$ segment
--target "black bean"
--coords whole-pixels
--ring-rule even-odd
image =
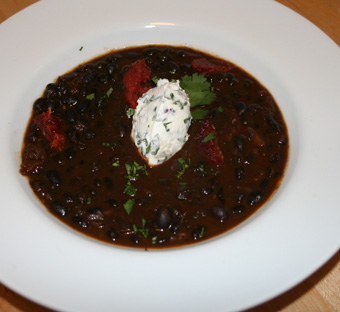
[[[39,114],[47,110],[47,103],[46,98],[41,98],[37,99],[34,103],[34,110]]]
[[[90,84],[92,82],[96,79],[97,75],[96,71],[90,70],[88,71],[84,74],[82,81],[83,79],[83,84],[86,85]]]
[[[157,209],[155,216],[155,222],[157,226],[158,227],[162,229],[167,228],[170,226],[173,220],[173,214],[172,210],[169,207],[161,206]]]
[[[247,107],[245,103],[241,102],[238,102],[236,105],[236,109],[238,113],[238,115],[241,115],[245,113]]]
[[[101,185],[101,181],[100,178],[96,178],[94,181],[94,185],[98,187],[102,186]]]
[[[244,168],[243,167],[239,167],[235,169],[235,178],[239,180],[243,178],[244,178],[245,174],[246,173]]]
[[[106,75],[104,74],[99,74],[97,78],[98,82],[102,83],[100,84],[105,84],[107,81],[108,80]]]
[[[114,64],[109,64],[107,67],[107,72],[111,75],[115,72],[117,71],[117,66]]]
[[[223,187],[220,187],[217,193],[217,197],[219,201],[220,201],[223,205],[225,201],[224,196],[224,191]]]
[[[131,235],[130,239],[132,243],[137,244],[141,243],[140,242],[140,237],[138,235],[134,234],[132,235]]]
[[[70,204],[74,202],[74,200],[71,194],[67,193],[66,192],[63,196],[67,204]]]
[[[201,193],[205,195],[208,195],[213,193],[214,192],[213,188],[210,187],[208,188],[201,189]]]
[[[197,240],[203,238],[206,230],[207,229],[203,226],[199,226],[199,227],[192,231],[192,233],[191,233],[194,240]]]
[[[114,63],[118,61],[122,58],[122,56],[118,54],[113,54],[109,56],[106,59],[107,62],[110,63]]]
[[[171,231],[175,234],[179,231],[181,226],[181,222],[177,222],[179,221],[175,222],[174,222],[171,227]]]
[[[104,182],[105,186],[109,189],[112,189],[113,187],[113,182],[111,178],[109,177],[105,177]]]
[[[85,191],[81,191],[77,193],[77,200],[78,200],[80,204],[84,204],[87,203],[88,199],[88,196],[86,192]]]
[[[262,192],[258,191],[254,191],[256,192],[252,192],[249,196],[248,201],[249,205],[253,206],[254,205],[258,203],[262,198],[263,196]]]
[[[266,121],[272,129],[274,129],[278,134],[281,130],[281,128],[279,124],[274,118],[275,117],[270,116],[266,118]]]
[[[217,205],[210,207],[210,212],[211,212],[213,216],[217,218],[222,222],[228,218],[229,214],[227,210],[224,206]]]
[[[190,73],[191,67],[191,65],[187,64],[181,64],[180,67],[180,69],[183,74],[187,74]]]
[[[81,101],[80,100],[79,104],[78,104],[76,109],[79,114],[83,114],[89,109],[90,105],[90,103],[91,103],[89,99],[85,99]]]
[[[236,194],[236,198],[237,202],[238,203],[240,204],[244,199],[246,196],[246,194],[242,192],[240,192]]]
[[[245,140],[241,137],[235,137],[234,140],[234,145],[241,151],[242,151],[246,148],[246,144]]]
[[[274,164],[278,162],[279,160],[280,162],[281,156],[278,152],[276,153],[274,153],[270,155],[270,160],[269,158],[270,163]]]
[[[135,59],[139,57],[140,55],[139,53],[135,52],[129,52],[125,54],[125,57],[132,59]]]
[[[180,186],[178,189],[177,194],[177,198],[180,200],[185,200],[189,199],[189,198],[192,194],[192,190],[189,188],[185,186]]]
[[[53,185],[58,186],[61,184],[61,179],[59,173],[55,170],[52,170],[48,171],[47,175],[48,179]]]
[[[88,225],[86,221],[84,221],[84,219],[80,216],[76,215],[71,218],[72,222],[73,222],[77,225],[83,228],[87,228]]]
[[[52,111],[54,111],[58,108],[60,104],[60,100],[56,98],[51,98],[53,99],[48,99],[46,102],[47,108],[51,108]]]
[[[234,90],[232,94],[233,94],[234,97],[238,98],[242,97],[241,93],[238,91]]]
[[[66,109],[63,114],[63,116],[64,120],[70,123],[70,124],[74,124],[76,121],[77,117],[75,111],[72,109]]]
[[[72,143],[76,143],[79,139],[79,135],[75,129],[69,129],[66,133],[68,138],[69,138]]]
[[[174,62],[171,61],[167,63],[166,66],[169,70],[169,73],[172,74],[176,74],[179,70],[179,66]]]
[[[65,157],[68,159],[72,159],[74,156],[74,151],[73,147],[70,147],[66,149],[65,152]]]
[[[114,242],[117,241],[118,237],[119,239],[119,233],[116,229],[113,228],[109,229],[106,233],[107,237],[112,241]]]
[[[261,112],[263,110],[261,106],[257,104],[250,104],[248,107],[248,111],[251,113]]]
[[[87,129],[89,130],[86,130],[84,135],[87,140],[91,140],[92,139],[96,136],[96,132],[93,130]]]
[[[243,205],[237,205],[238,206],[234,206],[232,209],[232,212],[235,214],[240,214],[245,211],[245,206]]]
[[[76,105],[79,101],[79,99],[73,96],[66,96],[68,97],[63,97],[62,102],[64,105],[72,107],[70,106],[72,106]]]
[[[63,203],[59,200],[54,200],[56,201],[53,201],[51,206],[52,210],[58,214],[58,215],[65,216],[66,214],[66,209]]]
[[[111,207],[116,208],[119,206],[119,205],[117,201],[113,199],[109,199],[108,202],[109,203]]]
[[[55,95],[53,96],[57,95],[58,87],[59,86],[55,83],[51,83],[47,85],[45,90],[44,95],[45,97],[49,97]]]

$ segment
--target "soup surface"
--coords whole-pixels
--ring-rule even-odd
[[[50,212],[66,224],[87,235],[106,242],[125,246],[145,248],[177,247],[202,241],[228,231],[246,219],[268,200],[281,182],[288,157],[288,134],[282,114],[269,91],[245,71],[231,63],[187,47],[159,46],[141,46],[112,52],[81,65],[72,71],[61,76],[54,82],[47,85],[43,95],[35,101],[24,139],[20,172],[27,177],[34,192]],[[190,122],[187,139],[179,150],[158,165],[150,164],[137,146],[139,142],[131,136],[133,116],[136,112],[137,100],[146,92],[156,87],[157,81],[165,78],[171,81],[178,81],[189,97],[191,116],[182,122]],[[170,131],[170,122],[163,122],[165,133]]]

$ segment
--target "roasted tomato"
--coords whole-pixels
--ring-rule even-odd
[[[216,138],[216,132],[215,127],[211,124],[209,120],[206,120],[203,124],[197,133],[195,139],[198,149],[199,153],[204,156],[212,163],[219,166],[224,166],[224,158],[222,153],[218,145],[218,142]]]
[[[125,87],[125,99],[128,104],[130,108],[135,109],[137,106],[137,100],[146,92],[151,88],[151,72],[146,65],[145,60],[139,60],[134,62],[130,68],[126,73],[123,79],[123,83]]]
[[[226,61],[220,61],[215,59],[209,60],[211,59],[201,58],[200,59],[196,59],[192,61],[192,70],[197,73],[205,75],[218,73],[223,72],[227,72],[234,68],[235,67],[233,64]]]
[[[63,133],[62,134],[61,121],[58,117],[52,115],[52,112],[50,107],[47,112],[44,112],[37,116],[33,119],[36,124],[38,127],[43,133],[47,140],[51,143],[51,147],[56,149],[59,151],[63,150],[64,145],[65,137]]]

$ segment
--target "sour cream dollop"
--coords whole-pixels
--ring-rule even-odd
[[[171,82],[166,79],[159,79],[156,87],[151,89],[138,99],[138,104],[133,117],[131,135],[136,145],[139,149],[141,153],[147,160],[150,165],[157,165],[162,163],[167,160],[180,150],[188,139],[188,132],[191,122],[190,104],[188,94],[179,86],[179,81]]]

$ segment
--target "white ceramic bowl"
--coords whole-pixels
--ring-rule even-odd
[[[276,296],[301,281],[317,269],[339,249],[340,243],[338,188],[340,149],[337,143],[340,134],[339,114],[340,48],[314,26],[293,12],[273,1],[259,0],[199,0],[179,1],[127,0],[123,2],[111,0],[42,0],[6,21],[0,27],[0,92],[1,96],[0,133],[2,146],[0,160],[0,247],[1,251],[0,274],[1,282],[33,300],[55,309],[65,311],[233,311],[248,308]],[[25,128],[35,99],[39,97],[47,84],[82,62],[113,49],[146,44],[162,44],[185,45],[217,55],[238,64],[252,74],[271,91],[285,116],[290,136],[290,158],[283,183],[273,198],[252,217],[235,229],[210,241],[184,248],[148,252],[104,244],[83,236],[69,228],[50,215],[34,196],[25,178],[19,174],[21,144]]]

